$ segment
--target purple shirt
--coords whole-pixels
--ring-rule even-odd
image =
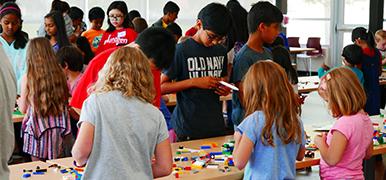
[[[349,116],[343,116],[339,118],[329,132],[327,136],[327,144],[330,145],[332,137],[334,131],[338,131],[342,133],[346,138],[348,142],[342,157],[340,161],[334,166],[330,166],[321,158],[320,165],[320,176],[324,179],[364,179],[362,168],[362,162],[365,157],[367,149],[372,142],[373,132],[373,128],[372,123],[368,115],[364,113],[359,113]]]

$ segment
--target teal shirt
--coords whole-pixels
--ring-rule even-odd
[[[345,66],[344,67],[348,68],[354,72],[358,78],[362,86],[364,85],[364,79],[363,72],[359,69],[355,67]],[[326,73],[330,71],[331,70],[326,71],[328,70],[324,70],[321,66],[318,70],[318,76],[319,78],[323,77]]]
[[[22,77],[26,72],[27,68],[26,61],[26,54],[27,46],[23,48],[15,49],[14,46],[14,42],[13,42],[10,44],[8,44],[6,40],[2,37],[0,35],[0,42],[11,63],[16,76],[17,84],[17,94],[20,94],[21,88],[21,81]]]

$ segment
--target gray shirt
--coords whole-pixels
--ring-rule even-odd
[[[0,159],[1,157],[0,166],[0,180],[9,179],[9,175],[8,162],[12,154],[14,146],[14,132],[12,118],[12,113],[15,105],[16,99],[16,78],[11,64],[1,45],[0,48],[0,107]]]
[[[167,126],[162,114],[157,108],[134,97],[128,98],[124,97],[119,91],[112,91],[105,93],[93,94],[84,102],[78,126],[83,122],[88,122],[94,125],[94,141],[91,154],[88,160],[84,175],[84,179],[120,179],[124,180],[129,179],[153,179],[151,164],[151,159],[154,153],[156,145],[168,138]]]

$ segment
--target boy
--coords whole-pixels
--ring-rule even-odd
[[[182,141],[212,137],[224,135],[225,127],[222,112],[222,104],[219,100],[219,95],[228,95],[230,90],[218,85],[221,79],[226,79],[227,69],[227,59],[226,50],[221,44],[231,28],[231,19],[230,14],[224,5],[216,3],[211,3],[204,7],[199,13],[196,25],[199,27],[198,32],[191,38],[177,45],[174,60],[169,69],[164,72],[161,77],[161,88],[162,94],[172,93],[177,92],[177,105],[172,115],[172,123],[177,135],[177,141]]]
[[[104,32],[105,31],[100,28],[102,27],[105,16],[105,14],[102,8],[98,7],[93,7],[89,12],[89,20],[91,24],[91,28],[88,30],[82,33],[82,37],[83,36],[87,38],[93,52],[94,53],[96,53],[96,51],[99,45],[99,43],[101,39]]]
[[[242,106],[242,96],[243,98],[242,89],[243,89],[241,81],[251,65],[260,60],[272,59],[272,55],[267,48],[263,47],[263,43],[272,44],[280,32],[280,28],[283,17],[282,12],[276,7],[270,3],[265,1],[254,4],[248,14],[247,20],[249,36],[247,42],[239,51],[236,55],[234,60],[234,64],[232,73],[231,82],[235,84],[239,89],[239,91],[233,91],[232,98],[232,120],[235,126],[240,124],[244,117],[244,109]]]
[[[168,1],[165,5],[163,9],[163,13],[164,13],[163,17],[162,17],[151,26],[158,27],[166,28],[168,25],[169,24],[173,22],[177,19],[178,15],[180,9],[177,4],[171,1]]]
[[[173,22],[174,23],[170,23],[166,28],[166,30],[170,32],[174,35],[176,43],[177,41],[178,43],[178,41],[182,35],[182,30],[178,24]]]
[[[155,87],[157,93],[155,99],[153,103],[156,107],[160,107],[160,98],[161,94],[160,89],[160,70],[169,67],[174,54],[175,48],[175,42],[172,34],[161,28],[148,28],[140,34],[137,38],[136,42],[139,47],[150,60],[151,67],[153,75]],[[91,84],[95,83],[98,78],[98,72],[102,69],[108,58],[118,47],[114,47],[106,50],[102,52],[93,58],[84,72],[82,77],[79,81],[77,86],[74,91],[72,98],[70,102],[70,106],[72,107],[79,113],[84,101],[88,96],[88,89]]]

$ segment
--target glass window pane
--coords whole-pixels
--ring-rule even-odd
[[[290,18],[330,18],[330,6],[331,0],[288,0],[288,8],[287,13]]]
[[[306,44],[307,42],[308,37],[321,37],[321,43],[322,45],[329,44],[330,32],[330,21],[324,20],[290,20],[287,26],[287,37],[300,37],[299,41],[301,45],[302,44]]]
[[[368,24],[369,22],[369,12],[370,0],[345,0],[345,5],[344,20],[344,24]]]

